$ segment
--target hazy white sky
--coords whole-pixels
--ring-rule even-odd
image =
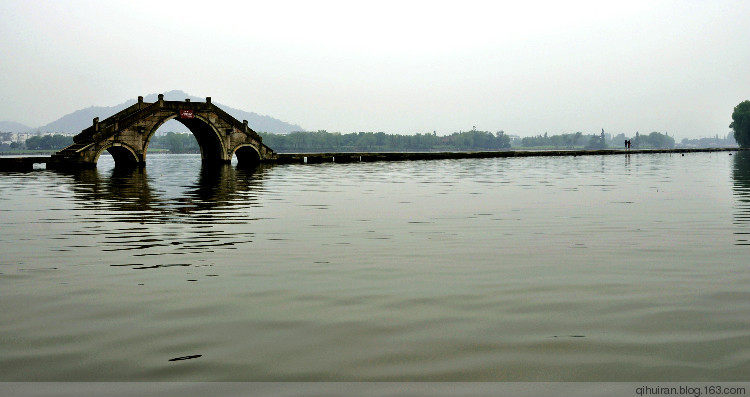
[[[0,1],[0,120],[18,121],[36,128],[69,112],[93,105],[113,105],[140,95],[177,89],[199,96],[212,96],[216,102],[297,123],[309,130],[449,133],[472,128],[525,135],[579,131],[620,133],[666,131],[677,138],[727,134],[733,107],[750,96],[750,1],[623,1],[509,2],[311,1],[301,2],[143,1]]]

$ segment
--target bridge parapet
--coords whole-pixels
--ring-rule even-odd
[[[73,138],[74,142],[79,143],[86,142],[95,139],[93,134],[100,133],[114,132],[120,129],[125,128],[142,116],[138,113],[149,111],[149,107],[155,103],[139,102],[103,120],[93,124],[83,130]]]

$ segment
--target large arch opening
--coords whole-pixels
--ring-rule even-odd
[[[156,149],[164,153],[178,154],[193,153],[200,153],[203,164],[220,164],[225,162],[224,157],[225,149],[217,131],[205,120],[197,116],[190,119],[183,119],[173,115],[164,119],[154,127],[147,137],[144,153]]]
[[[216,131],[206,122],[198,118],[192,119],[176,119],[182,124],[190,130],[195,137],[200,150],[202,162],[210,164],[223,162],[223,154],[224,150],[223,145]]]
[[[253,146],[248,144],[240,146],[235,150],[234,155],[237,160],[237,166],[244,168],[256,167],[261,163],[260,155],[257,149]]]

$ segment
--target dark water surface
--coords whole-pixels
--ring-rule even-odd
[[[750,153],[720,153],[524,158],[275,166],[246,171],[232,167],[201,171],[199,155],[151,155],[145,172],[115,172],[110,158],[103,157],[98,170],[68,174],[50,172],[0,173],[0,380],[544,380],[548,381],[747,380],[750,369]]]

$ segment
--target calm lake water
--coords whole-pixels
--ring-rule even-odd
[[[202,171],[199,155],[150,155],[145,172],[115,172],[111,158],[102,157],[98,170],[69,174],[50,172],[0,173],[0,380],[494,380],[549,381],[746,380],[750,370],[750,153],[721,153],[553,157],[273,166],[248,171],[229,167]]]

